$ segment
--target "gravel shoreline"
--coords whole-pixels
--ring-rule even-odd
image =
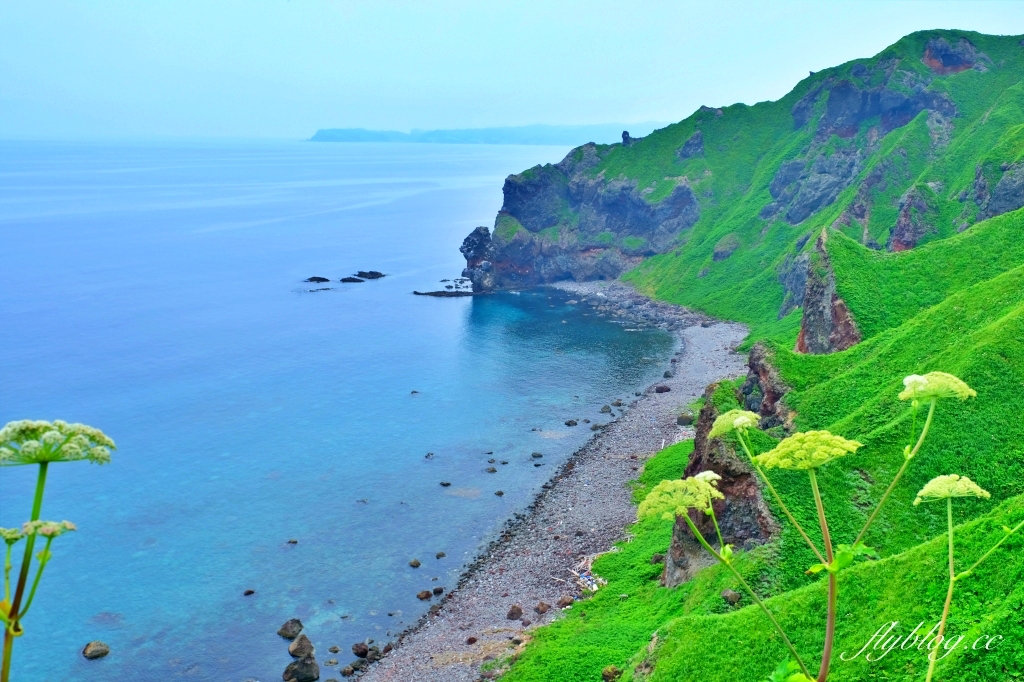
[[[434,612],[426,615],[397,642],[396,648],[360,677],[369,682],[468,682],[481,679],[480,666],[485,661],[506,656],[527,643],[532,628],[551,622],[559,614],[558,599],[581,594],[572,571],[582,560],[610,549],[636,517],[628,482],[637,477],[644,461],[662,447],[693,436],[692,428],[676,425],[677,413],[702,394],[708,383],[746,373],[746,356],[733,350],[748,332],[742,325],[713,322],[710,318],[670,304],[650,300],[620,282],[563,283],[555,286],[597,307],[602,312],[629,322],[657,326],[674,331],[681,345],[666,370],[672,372],[622,409],[622,415],[595,435],[559,468],[527,508],[506,522],[493,541],[485,547]],[[535,609],[542,601],[552,607],[544,614]],[[523,611],[520,618],[508,618],[516,605]],[[657,394],[654,386],[666,386],[671,390]]]

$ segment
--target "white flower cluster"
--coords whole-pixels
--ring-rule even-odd
[[[114,441],[98,429],[83,424],[69,423],[59,420],[51,422],[40,420],[21,420],[7,423],[0,431],[0,465],[13,465],[36,464],[47,462],[87,460],[97,464],[104,464],[110,462],[110,450],[116,448]]]

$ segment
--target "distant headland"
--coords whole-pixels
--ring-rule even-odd
[[[426,130],[414,129],[409,133],[387,130],[371,130],[356,128],[319,129],[310,140],[320,142],[411,142],[420,143],[564,145],[576,146],[588,142],[607,144],[621,141],[623,131],[628,129],[633,137],[641,137],[668,124],[656,122],[644,122],[628,124],[616,123],[584,125],[547,125],[541,124],[513,127],[473,128],[466,129]]]

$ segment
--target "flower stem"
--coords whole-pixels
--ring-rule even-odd
[[[955,583],[957,579],[954,568],[954,550],[952,508],[952,498],[947,498],[948,544],[949,582],[947,594],[938,632],[935,641],[935,648],[929,656],[929,665],[926,677],[926,682],[931,682],[937,660],[938,650],[942,640],[952,600]]]
[[[930,429],[932,422],[937,400],[933,398],[930,402],[928,414],[921,433],[912,451],[906,455],[903,463],[897,473],[854,541],[854,545],[862,541],[867,531],[888,499],[893,490],[920,449]]]
[[[13,600],[10,604],[8,615],[9,623],[5,629],[4,646],[2,664],[0,668],[0,682],[9,682],[14,636],[21,633],[19,609],[27,582],[35,539],[35,535],[29,535],[26,539],[26,547]],[[40,463],[31,517],[30,521],[36,521],[40,517],[47,472],[48,462]]]
[[[822,563],[826,563],[825,558],[817,548],[802,527],[796,520],[767,476],[754,459],[751,449],[745,441],[741,432],[737,431],[737,436],[740,443],[751,462],[752,466],[769,489],[773,497],[790,522],[797,530],[808,546]]]
[[[782,638],[786,646],[806,676],[810,677],[808,670],[786,634],[779,623],[738,571],[731,562],[727,561],[707,543],[703,536],[690,519],[688,514],[683,514],[684,518],[696,538],[705,549],[714,556],[717,561],[725,566],[731,571],[754,601],[766,615]]]
[[[828,675],[835,634],[837,598],[837,580],[835,572],[829,571],[826,632],[821,664],[817,678],[818,682],[826,682]],[[824,509],[823,502],[817,482],[815,468],[810,468],[808,472],[816,506],[820,526],[825,547],[827,564],[831,564],[833,560],[833,549]]]
[[[977,566],[981,564],[985,560],[997,549],[1012,535],[1022,528],[1024,528],[1024,520],[1008,532],[991,548],[968,569],[955,576],[957,580],[969,576]]]
[[[27,613],[32,603],[39,583],[44,570],[49,560],[49,549],[53,541],[53,537],[48,537],[40,558],[36,576],[34,580],[25,605],[19,615],[19,619],[24,617]]]

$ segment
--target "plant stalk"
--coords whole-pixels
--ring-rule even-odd
[[[776,619],[734,566],[729,562],[724,560],[722,556],[709,545],[687,514],[682,515],[694,535],[703,547],[714,556],[717,561],[725,566],[731,571],[754,601],[766,615],[782,638],[786,646],[806,676],[810,677],[808,670],[793,645]]]
[[[905,458],[903,463],[897,473],[854,541],[854,545],[862,541],[866,533],[907,469],[910,463],[920,449],[930,429],[937,401],[934,397],[930,402],[928,414],[920,436],[911,452]]]
[[[834,641],[836,619],[837,593],[837,583],[836,574],[830,570],[829,575],[826,632],[821,664],[817,678],[817,682],[825,682],[828,676]],[[816,506],[820,526],[825,547],[827,564],[831,564],[834,558],[833,549],[824,509],[823,502],[817,482],[815,468],[810,468],[808,472]]]
[[[36,535],[31,535],[26,538],[26,547],[13,600],[10,604],[8,615],[9,625],[5,628],[2,667],[0,667],[0,682],[9,682],[14,638],[16,634],[20,635],[21,631],[19,610],[24,592],[27,583]],[[31,517],[30,521],[37,521],[40,516],[47,474],[48,462],[40,463]]]
[[[941,644],[952,600],[955,583],[957,579],[954,568],[954,550],[952,508],[952,498],[947,498],[948,544],[949,582],[947,594],[939,627],[935,642],[935,648],[929,656],[929,665],[926,677],[926,682],[931,682],[938,656],[938,651]]]
[[[797,530],[808,546],[819,560],[821,563],[826,563],[825,558],[811,540],[800,524],[796,520],[767,476],[754,459],[752,452],[745,440],[741,432],[737,431],[737,436],[740,443],[751,462],[755,470],[767,486],[776,502],[782,510],[790,522]]]

